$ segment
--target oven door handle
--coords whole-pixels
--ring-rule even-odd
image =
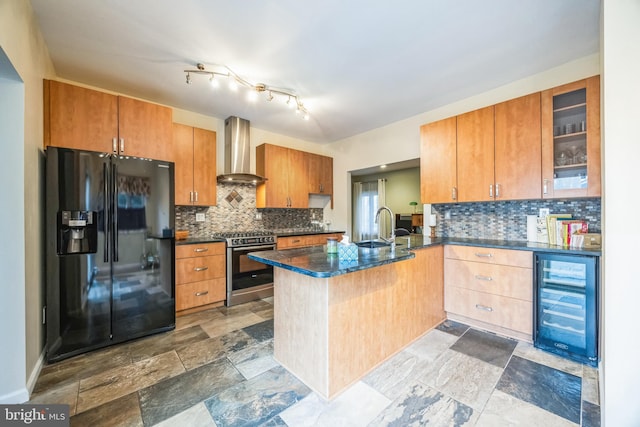
[[[231,248],[234,252],[241,251],[246,251],[267,250],[274,250],[276,246],[274,245],[265,245],[261,246],[240,247]]]

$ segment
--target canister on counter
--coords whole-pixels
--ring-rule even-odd
[[[336,255],[338,252],[338,242],[336,238],[327,238],[327,254],[330,255]]]

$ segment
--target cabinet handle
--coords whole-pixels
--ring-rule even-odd
[[[302,240],[298,239],[296,240],[292,240],[292,243],[298,243]]]
[[[208,270],[208,267],[204,266],[206,267],[195,267],[194,270],[195,271],[199,272],[202,271]]]
[[[120,138],[120,153],[124,153],[125,151],[125,145],[124,138]]]
[[[117,138],[114,137],[112,140],[112,149],[113,153],[117,153]]]
[[[548,194],[548,179],[544,179],[543,182],[543,193],[544,195]]]
[[[320,193],[323,193],[324,191],[324,187],[322,183],[320,185]]]
[[[475,307],[480,310],[483,310],[488,312],[492,312],[493,310],[493,308],[488,306],[485,306],[480,304],[476,304]]]
[[[457,189],[456,187],[452,187],[452,200],[457,200]]]
[[[474,253],[476,257],[489,258],[491,258],[493,255],[490,253]]]
[[[495,188],[495,197],[496,199],[500,197],[500,184],[498,183],[496,183]]]
[[[196,296],[204,296],[208,294],[210,292],[208,291],[204,291],[200,292],[196,292],[195,295]]]
[[[203,252],[207,252],[208,250],[208,248],[198,248],[194,249],[194,252],[199,253]]]
[[[491,276],[475,275],[475,278],[478,280],[487,281],[491,281],[493,280]]]
[[[194,200],[196,202],[198,202],[198,192],[196,191],[195,190],[194,195],[195,195]]]
[[[490,184],[489,193],[489,197],[492,198],[493,198],[493,184]]]
[[[193,192],[190,191],[189,194],[189,201],[192,202],[193,202]]]

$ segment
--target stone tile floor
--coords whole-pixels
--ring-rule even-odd
[[[174,331],[92,352],[43,367],[32,397],[31,403],[64,403],[70,406],[71,426],[333,426],[546,426],[600,426],[600,412],[597,370],[538,350],[531,345],[474,329],[459,323],[446,321],[391,358],[330,402],[326,402],[273,360],[273,313],[272,298],[227,308],[222,307],[178,318]]]

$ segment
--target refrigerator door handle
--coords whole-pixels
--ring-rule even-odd
[[[112,218],[113,224],[112,230],[113,248],[113,262],[119,262],[118,255],[118,202],[117,173],[117,165],[113,163],[112,170],[112,199],[113,207]]]
[[[103,220],[104,242],[104,251],[103,262],[109,262],[109,238],[108,240],[109,222],[108,220],[109,216],[109,185],[107,169],[107,164],[103,162]]]

